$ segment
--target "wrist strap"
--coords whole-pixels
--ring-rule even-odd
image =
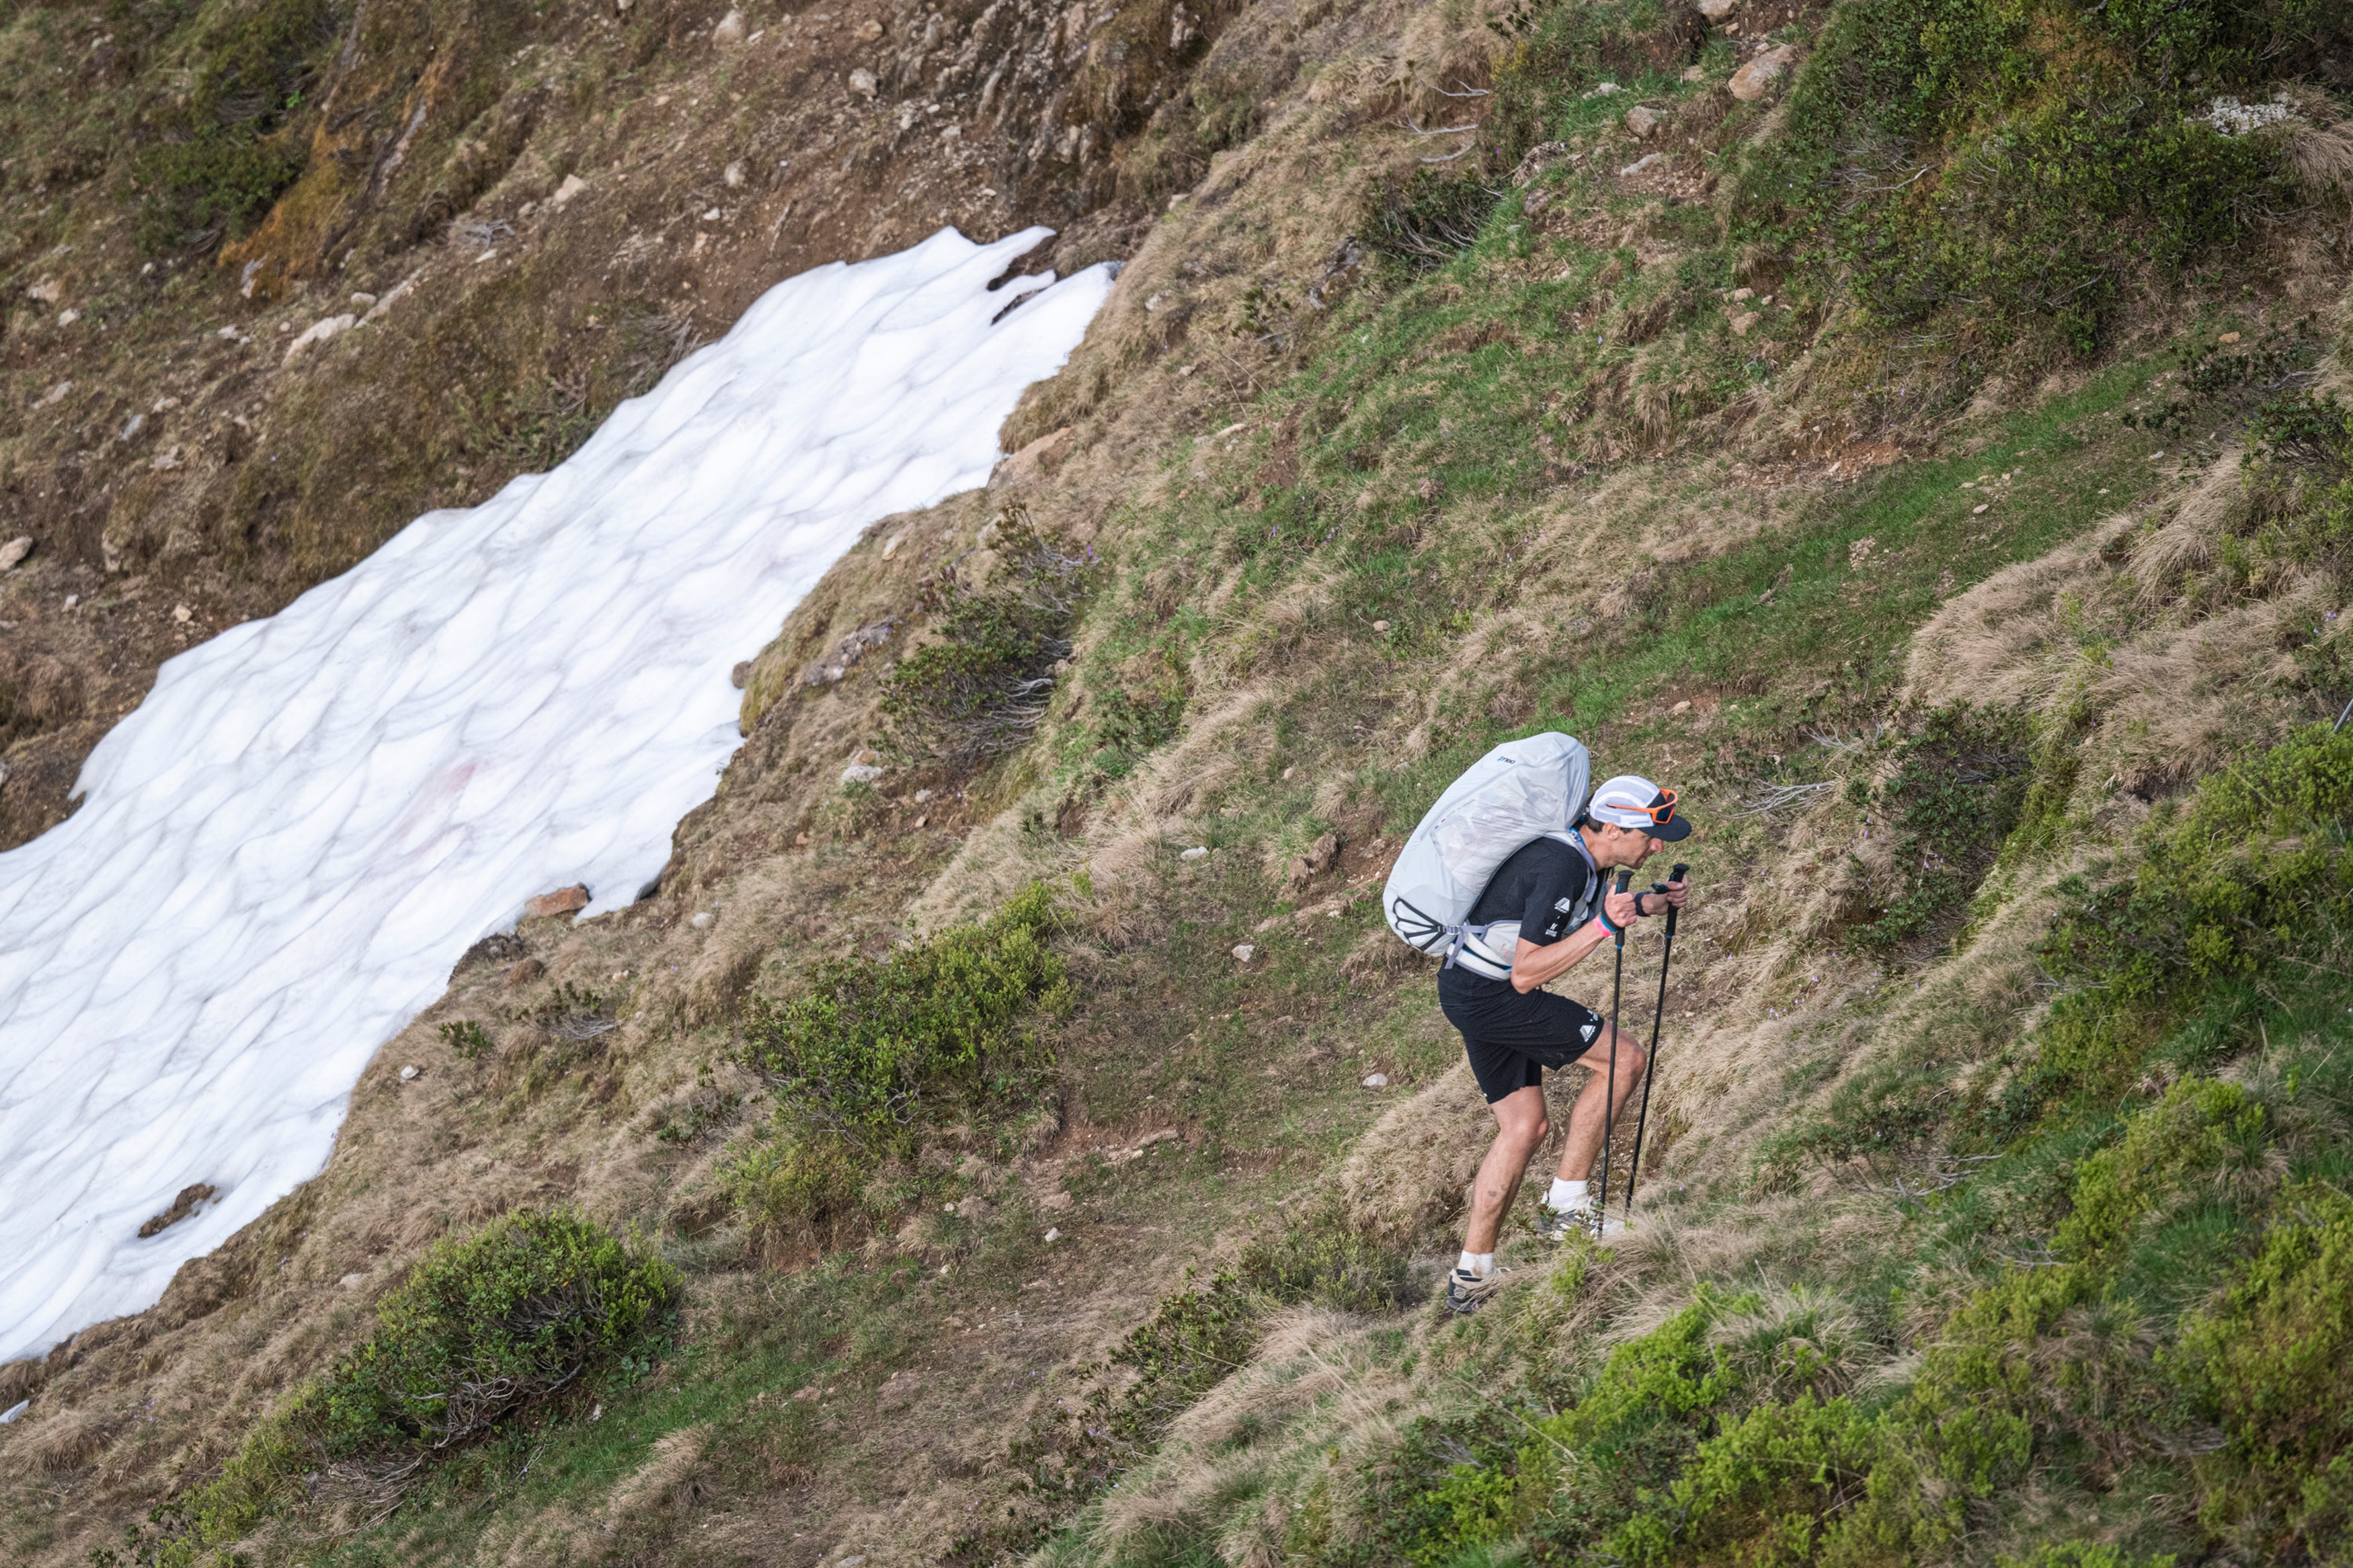
[[[1605,907],[1597,910],[1595,918],[1609,934],[1616,935],[1622,934],[1624,928],[1618,925],[1609,918]]]

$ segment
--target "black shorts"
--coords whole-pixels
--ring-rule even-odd
[[[1577,1060],[1600,1036],[1604,1022],[1598,1014],[1573,1000],[1541,990],[1520,993],[1507,982],[1490,980],[1456,967],[1440,973],[1439,986],[1440,1006],[1451,1024],[1461,1032],[1473,1074],[1488,1103],[1493,1104],[1524,1088],[1539,1086],[1543,1068],[1561,1068]]]

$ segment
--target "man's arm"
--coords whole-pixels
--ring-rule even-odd
[[[1542,946],[1520,938],[1509,980],[1516,991],[1525,994],[1559,976],[1611,938],[1609,931],[1598,918],[1556,942]],[[1624,927],[1636,920],[1634,894],[1606,893],[1604,906],[1610,920]]]

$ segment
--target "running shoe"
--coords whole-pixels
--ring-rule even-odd
[[[1500,1269],[1483,1279],[1459,1268],[1450,1272],[1446,1300],[1450,1310],[1459,1315],[1466,1315],[1477,1311],[1502,1284],[1507,1270]]]

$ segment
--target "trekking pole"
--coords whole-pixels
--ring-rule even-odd
[[[1630,1222],[1631,1205],[1639,1176],[1639,1168],[1651,1083],[1655,1076],[1657,1048],[1666,992],[1667,973],[1679,910],[1670,902],[1666,919],[1659,994],[1654,1015],[1653,1034],[1643,1084],[1633,1156],[1624,1206],[1626,1216]],[[1671,868],[1669,882],[1681,882],[1688,876],[1688,865],[1680,862]],[[1654,891],[1667,892],[1667,884],[1654,884]]]
[[[1609,1079],[1605,1092],[1604,1158],[1602,1163],[1599,1202],[1596,1208],[1597,1226],[1606,1213],[1611,1152],[1611,1139],[1616,1110],[1615,1100],[1616,1043],[1621,986],[1625,931],[1621,927],[1617,933],[1611,1015]],[[1621,868],[1619,871],[1613,890],[1622,896],[1630,883],[1631,869]]]

